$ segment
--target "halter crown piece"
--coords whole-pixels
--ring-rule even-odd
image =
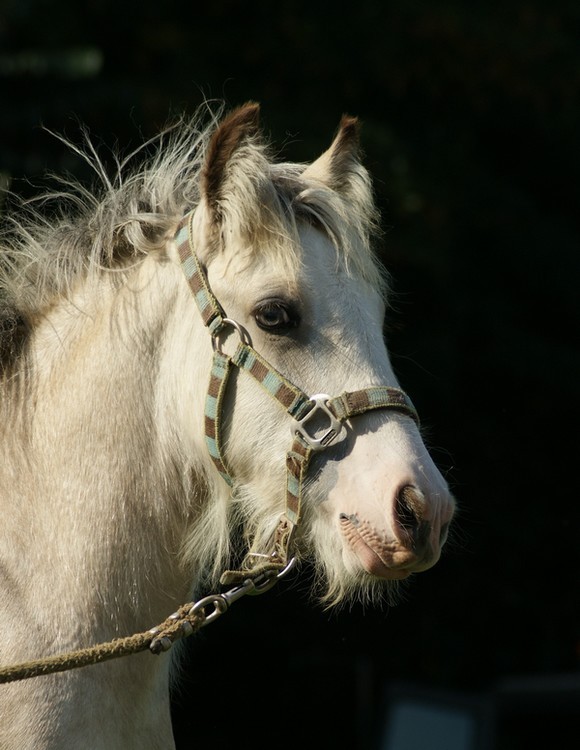
[[[388,386],[374,386],[333,397],[323,394],[309,396],[289,381],[262,357],[251,345],[243,328],[235,321],[228,318],[212,292],[205,272],[193,248],[191,222],[194,215],[190,211],[179,223],[174,237],[183,269],[204,323],[212,336],[214,352],[211,373],[205,404],[205,440],[210,455],[220,475],[231,486],[233,482],[224,462],[221,438],[221,421],[223,400],[232,366],[248,372],[265,389],[268,394],[280,403],[291,417],[292,443],[287,455],[286,507],[274,535],[272,552],[266,555],[249,551],[239,571],[226,571],[220,581],[225,584],[236,583],[269,570],[278,571],[287,569],[292,563],[290,551],[294,532],[300,520],[304,482],[311,455],[339,442],[346,435],[345,420],[374,409],[390,409],[406,414],[418,424],[419,418],[410,398],[400,389]],[[241,337],[236,350],[230,357],[220,349],[218,336],[229,327],[236,330]],[[256,558],[261,561],[257,564],[250,560]]]

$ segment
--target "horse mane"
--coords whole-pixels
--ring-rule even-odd
[[[124,158],[114,154],[115,173],[110,176],[88,134],[84,132],[84,145],[78,146],[56,136],[88,163],[97,177],[96,186],[89,189],[73,178],[57,178],[59,187],[27,202],[17,200],[16,211],[4,218],[0,236],[0,369],[4,370],[17,360],[38,317],[88,277],[127,268],[150,253],[162,253],[183,214],[196,208],[202,198],[204,162],[223,109],[202,106],[191,119],[183,117]],[[306,164],[273,162],[268,146],[258,133],[238,154],[241,167],[222,202],[221,221],[244,236],[244,245],[252,251],[263,248],[283,259],[297,240],[297,223],[301,220],[320,225],[332,239],[345,265],[380,289],[386,285],[385,272],[375,260],[372,249],[373,241],[380,231],[368,173],[358,162],[353,168],[347,197],[320,182],[304,176]]]

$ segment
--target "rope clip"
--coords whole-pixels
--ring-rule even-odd
[[[220,616],[227,611],[232,604],[247,594],[252,595],[259,595],[269,590],[294,567],[297,558],[293,557],[281,571],[266,571],[253,578],[248,578],[241,584],[219,594],[211,594],[199,600],[189,611],[189,616],[202,612],[204,617],[203,627],[213,622]],[[205,611],[212,607],[209,611]]]

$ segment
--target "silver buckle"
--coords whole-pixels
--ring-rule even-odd
[[[315,394],[308,399],[312,404],[311,409],[301,418],[292,420],[291,429],[292,435],[299,434],[313,451],[322,450],[344,438],[346,431],[344,426],[330,410],[327,404],[331,397],[326,394]]]

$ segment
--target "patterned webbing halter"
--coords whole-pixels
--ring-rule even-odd
[[[400,389],[387,386],[374,386],[333,397],[323,394],[309,396],[284,377],[251,346],[246,332],[238,323],[228,318],[212,292],[205,272],[193,248],[191,224],[193,216],[192,211],[180,221],[174,238],[177,246],[182,266],[203,320],[211,335],[214,351],[210,380],[205,405],[205,438],[209,453],[219,473],[230,486],[234,484],[224,462],[221,438],[222,403],[232,365],[251,374],[268,394],[280,403],[291,417],[292,444],[286,458],[287,475],[286,496],[286,509],[274,534],[273,549],[269,555],[249,552],[240,571],[226,571],[221,582],[226,584],[240,581],[265,570],[281,570],[289,566],[291,541],[300,517],[304,480],[312,453],[326,448],[342,440],[347,432],[343,422],[354,416],[376,409],[390,409],[406,414],[418,423],[418,415],[409,397]],[[232,356],[220,350],[219,335],[229,327],[235,329],[241,338]],[[262,562],[255,564],[247,562],[250,557],[260,558]]]

